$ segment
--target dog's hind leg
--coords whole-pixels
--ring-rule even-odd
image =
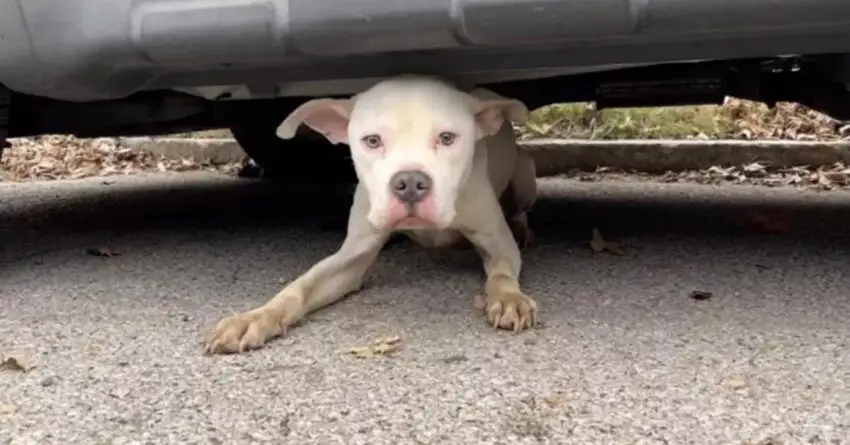
[[[258,308],[226,318],[220,321],[205,339],[205,351],[209,353],[232,353],[259,348],[269,340],[286,332],[288,328],[309,313],[332,303],[361,287],[365,276],[390,234],[373,230],[366,219],[368,200],[365,190],[358,184],[349,218],[348,231],[340,250],[317,263],[305,273],[290,283],[274,297]]]
[[[527,214],[536,202],[537,196],[536,170],[533,158],[529,153],[520,149],[516,161],[509,185],[499,200],[512,233],[519,246],[526,247],[534,242],[534,234],[529,225]]]

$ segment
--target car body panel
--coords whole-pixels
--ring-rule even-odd
[[[850,0],[440,0],[392,2],[381,0],[7,0],[0,0],[0,83],[20,93],[73,101],[121,98],[143,90],[172,89],[211,98],[256,98],[353,93],[384,77],[405,72],[436,74],[464,83],[486,83],[639,65],[702,59],[726,59],[783,55],[850,52]]]

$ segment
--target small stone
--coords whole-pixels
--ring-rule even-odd
[[[455,355],[444,358],[442,361],[447,364],[452,364],[464,362],[468,361],[468,358],[466,356],[458,354],[459,355]]]
[[[54,376],[47,376],[40,381],[40,385],[43,387],[47,387],[54,386],[57,382],[57,378]]]

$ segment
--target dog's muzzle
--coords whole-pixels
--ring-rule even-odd
[[[389,185],[392,193],[398,201],[407,207],[409,211],[428,196],[432,192],[433,181],[431,177],[423,171],[417,170],[398,171],[390,178]]]

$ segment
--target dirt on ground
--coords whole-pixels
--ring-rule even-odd
[[[122,148],[116,140],[108,138],[92,139],[79,139],[68,136],[47,136],[38,138],[15,140],[0,162],[0,181],[21,181],[71,179],[97,176],[104,177],[149,172],[171,171],[176,172],[206,170],[235,176],[250,164],[243,163],[213,164],[188,159],[170,160],[145,152]],[[695,182],[707,184],[730,183],[769,186],[788,186],[812,188],[827,190],[850,187],[850,167],[840,164],[817,168],[799,167],[776,169],[756,162],[746,165],[724,167],[716,166],[707,169],[681,172],[669,172],[662,175],[653,175],[607,168],[600,168],[592,172],[570,171],[561,176],[583,181],[595,181],[624,179],[667,182]]]
[[[715,166],[702,170],[691,170],[680,172],[669,172],[660,175],[602,167],[593,172],[570,171],[559,176],[583,181],[628,180],[638,180],[668,183],[683,182],[706,184],[738,184],[774,187],[799,187],[826,191],[850,187],[850,168],[840,162],[828,167],[812,168],[802,166],[789,168],[771,169],[759,162],[745,165],[724,167]]]
[[[589,104],[554,105],[535,110],[527,124],[517,129],[521,139],[556,138],[585,139],[732,139],[761,140],[850,140],[850,125],[795,103],[780,103],[772,110],[762,104],[729,98],[722,106],[703,106],[597,110]],[[235,163],[220,165],[188,159],[170,160],[148,153],[121,147],[119,141],[113,138],[82,139],[63,135],[49,135],[40,137],[13,140],[0,161],[0,181],[20,181],[62,179],[129,174],[146,171],[176,171],[207,170],[237,175],[245,164]],[[801,166],[789,169],[773,169],[755,164],[727,167],[713,167],[707,170],[656,175],[602,169],[595,172],[571,172],[566,175],[584,180],[613,179],[624,176],[669,182],[673,181],[728,182],[774,186],[797,186],[829,189],[847,187],[849,169],[843,165],[814,169]],[[182,134],[174,136],[224,138],[231,137],[228,129]]]
[[[18,139],[11,141],[11,146],[4,151],[0,166],[0,181],[18,181],[64,179],[73,179],[96,176],[108,176],[130,174],[146,171],[175,171],[208,170],[234,174],[240,169],[240,164],[215,165],[188,159],[170,160],[146,152],[142,152],[120,147],[118,140],[111,138],[81,139],[70,136],[50,135],[34,138]]]

